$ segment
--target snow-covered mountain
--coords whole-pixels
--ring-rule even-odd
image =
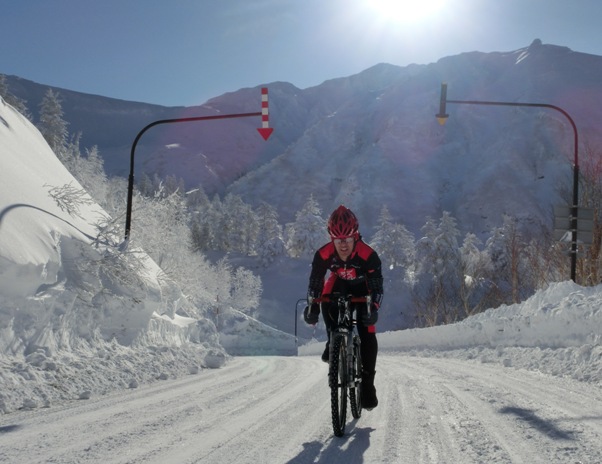
[[[326,213],[341,202],[357,210],[369,235],[383,203],[387,204],[394,217],[416,234],[428,215],[437,218],[446,210],[456,217],[462,230],[484,235],[500,223],[504,212],[534,224],[551,228],[553,205],[569,202],[574,134],[564,115],[549,109],[517,107],[507,108],[448,104],[449,121],[442,128],[433,116],[438,112],[440,84],[447,81],[449,100],[478,100],[551,104],[564,108],[574,119],[579,131],[581,163],[585,162],[584,144],[595,146],[600,139],[596,125],[602,115],[602,58],[535,41],[529,46],[516,51],[487,53],[473,52],[443,58],[434,64],[399,67],[382,63],[353,76],[329,80],[318,86],[302,90],[282,81],[268,84],[270,95],[270,120],[275,132],[266,144],[256,133],[256,118],[180,124],[154,128],[143,136],[136,151],[136,175],[146,170],[183,177],[191,188],[201,183],[207,192],[235,192],[254,204],[264,200],[276,206],[283,222],[289,222],[312,193]],[[126,174],[130,148],[136,133],[151,121],[168,118],[259,111],[259,87],[243,89],[214,98],[199,107],[171,108],[122,101],[59,90],[71,133],[83,130],[83,145],[98,144],[109,173]],[[40,97],[40,85],[9,77],[9,88],[33,108]]]
[[[307,127],[303,135],[278,158],[234,183],[228,190],[241,195],[274,202],[287,221],[299,208],[310,192],[327,211],[340,202],[352,207],[368,225],[374,224],[382,203],[387,204],[392,214],[415,233],[424,224],[426,216],[439,217],[444,210],[456,217],[462,230],[481,234],[500,224],[502,213],[551,227],[552,205],[569,201],[558,192],[570,191],[574,136],[571,126],[562,114],[549,109],[458,105],[448,104],[449,121],[440,127],[434,116],[438,111],[441,82],[448,82],[448,99],[548,103],[562,107],[574,117],[581,139],[595,146],[599,138],[595,122],[602,114],[602,57],[577,53],[565,48],[536,42],[527,48],[507,53],[470,53],[444,58],[434,64],[401,68],[379,65],[350,78],[333,80],[303,92],[298,99],[321,113]],[[281,195],[292,186],[298,189],[298,196]],[[276,132],[279,115],[273,115]]]

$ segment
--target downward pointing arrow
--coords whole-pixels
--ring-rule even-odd
[[[271,135],[273,131],[273,128],[258,128],[257,130],[264,139],[266,142],[268,139]]]

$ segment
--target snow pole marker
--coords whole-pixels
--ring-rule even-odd
[[[268,95],[268,90],[265,86],[261,90],[261,102],[262,124],[262,128],[257,129],[261,136],[267,141],[274,129],[269,127],[269,118]]]

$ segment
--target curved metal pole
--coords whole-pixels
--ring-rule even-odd
[[[298,300],[297,300],[295,308],[295,319],[294,326],[295,342],[295,346],[297,350],[298,348],[298,344],[297,329],[298,321],[297,323],[298,315],[298,307],[299,303],[303,301],[307,302],[307,298],[302,298]]]
[[[143,128],[137,135],[131,148],[130,161],[130,169],[128,179],[128,184],[125,231],[125,241],[127,242],[130,236],[132,213],[132,206],[134,179],[134,162],[135,150],[139,140],[147,130],[157,125],[163,124],[210,120],[238,118],[254,116],[261,116],[263,112],[254,112],[252,113],[244,113],[194,117],[170,119],[154,121]]]
[[[575,282],[576,278],[577,237],[577,224],[579,193],[578,194],[579,182],[578,138],[578,133],[576,125],[571,116],[563,109],[554,105],[542,103],[521,103],[511,102],[456,100],[447,100],[447,84],[443,83],[441,86],[441,97],[439,114],[436,115],[440,123],[444,123],[448,116],[445,112],[446,107],[446,103],[480,105],[505,106],[530,107],[539,107],[553,109],[564,115],[568,120],[574,132],[574,155],[573,178],[573,194],[571,214],[572,244],[571,245],[571,280]]]

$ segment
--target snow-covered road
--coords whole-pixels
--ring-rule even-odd
[[[337,438],[332,435],[326,365],[316,357],[257,357],[235,358],[220,369],[203,371],[179,380],[161,382],[128,391],[33,411],[22,411],[0,416],[0,462],[13,463],[254,463],[480,463],[602,463],[602,392],[598,386],[521,370],[471,361],[417,357],[380,353],[376,383],[380,401],[379,407],[348,423],[345,437]]]

